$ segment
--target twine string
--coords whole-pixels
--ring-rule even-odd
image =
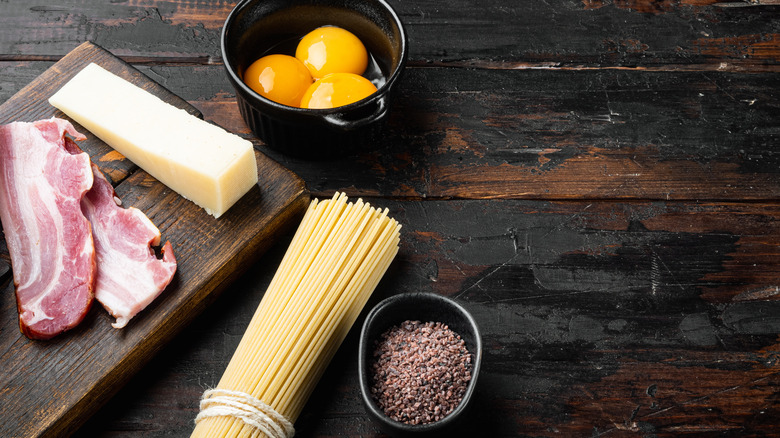
[[[249,394],[243,392],[214,388],[204,392],[200,402],[200,411],[195,420],[195,424],[206,418],[221,416],[228,416],[238,418],[248,425],[257,429],[270,438],[293,438],[295,430],[292,423],[268,405]]]

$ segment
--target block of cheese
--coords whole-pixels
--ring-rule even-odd
[[[79,72],[49,99],[49,103],[59,109],[158,180],[218,218],[258,182],[257,164],[251,142],[179,109],[95,64],[91,63]]]

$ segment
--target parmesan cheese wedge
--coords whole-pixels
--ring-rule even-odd
[[[232,206],[258,182],[258,171],[253,147],[251,142],[179,109],[95,64],[91,63],[79,72],[49,99],[49,103],[59,109],[158,180],[218,218]]]

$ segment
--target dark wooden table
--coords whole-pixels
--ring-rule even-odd
[[[474,406],[463,436],[607,436],[733,435],[780,436],[780,16],[780,2],[773,0],[717,1],[624,0],[476,1],[389,0],[405,22],[410,38],[410,57],[384,137],[375,149],[350,158],[315,162],[294,159],[266,149],[245,127],[221,64],[218,34],[235,1],[58,1],[0,0],[0,103],[6,100],[79,44],[89,40],[116,54],[199,109],[207,119],[254,141],[261,150],[303,178],[314,197],[328,197],[338,190],[385,207],[404,225],[399,255],[369,304],[399,292],[424,291],[453,297],[473,312],[484,334],[484,362]],[[78,437],[189,437],[201,392],[217,383],[290,240],[287,235],[154,358],[74,435]],[[356,367],[357,330],[352,330],[296,424],[297,436],[381,436],[361,406]]]

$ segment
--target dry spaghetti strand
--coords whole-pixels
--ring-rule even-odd
[[[210,397],[214,392],[230,395],[209,398],[202,404],[211,411],[198,416],[192,438],[230,438],[269,437],[263,432],[284,430],[285,436],[293,436],[292,428],[278,426],[279,419],[294,423],[325,369],[398,252],[401,226],[384,212],[359,199],[353,203],[343,193],[337,193],[330,199],[311,202],[266,292],[216,388],[206,392]]]

